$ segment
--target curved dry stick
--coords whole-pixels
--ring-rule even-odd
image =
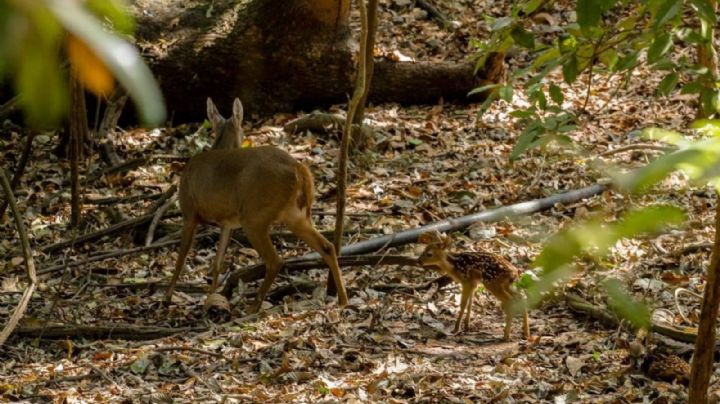
[[[610,150],[605,150],[607,151],[601,153],[600,156],[607,157],[627,151],[644,150],[649,150],[667,152],[672,151],[678,149],[674,147],[650,144],[630,144]]]
[[[675,289],[674,297],[676,308],[681,318],[689,324],[695,323],[689,319],[681,308],[679,302],[679,296],[682,292],[698,298],[702,300],[702,296],[685,288],[680,287]]]
[[[176,191],[168,201],[158,208],[154,215],[149,227],[145,240],[145,245],[146,247],[151,245],[153,241],[156,228],[162,218],[167,210],[177,201],[178,197],[178,193]]]
[[[23,253],[27,271],[27,275],[30,282],[15,310],[0,333],[0,346],[2,346],[15,328],[24,315],[31,297],[37,285],[37,281],[34,262],[28,240],[27,234],[21,216],[18,211],[15,199],[9,182],[5,173],[4,169],[0,168],[0,182],[14,217],[16,223],[16,227],[20,236]]]

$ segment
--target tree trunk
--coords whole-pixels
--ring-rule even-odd
[[[205,98],[210,96],[221,104],[230,104],[234,97],[241,97],[247,113],[269,114],[279,111],[310,108],[346,102],[351,91],[355,70],[352,56],[358,46],[350,38],[349,21],[349,0],[247,0],[242,2],[222,0],[185,7],[184,0],[136,0],[132,10],[138,21],[137,42],[161,84],[170,114],[182,121],[202,119]],[[371,102],[434,103],[441,99],[467,100],[466,94],[476,85],[472,63],[422,63],[377,61],[370,97]]]
[[[82,154],[83,141],[89,138],[89,130],[87,124],[87,116],[85,100],[85,94],[81,83],[73,72],[70,76],[70,111],[68,119],[69,147],[69,153],[71,173],[71,227],[77,228],[80,222],[81,209],[80,196],[79,171],[79,164]]]
[[[717,273],[720,266],[720,222],[720,193],[716,199],[715,236],[710,265],[707,271],[707,278],[705,286],[700,318],[692,363],[689,391],[689,402],[701,404],[707,403],[707,391],[713,370],[716,335],[716,326],[718,311],[720,304],[720,278]]]

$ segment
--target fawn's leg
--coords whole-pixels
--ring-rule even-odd
[[[460,311],[456,320],[454,328],[454,332],[457,333],[459,330],[462,318],[465,311],[468,305],[469,300],[472,295],[472,287],[468,286],[462,285],[461,304]]]
[[[520,301],[523,306],[522,309],[523,333],[523,334],[526,339],[530,337],[529,322],[528,311],[526,301],[521,297],[520,293],[516,292],[514,294],[516,298]]]
[[[339,305],[343,306],[347,305],[348,301],[347,293],[344,284],[339,266],[337,260],[337,255],[334,246],[321,234],[317,231],[307,217],[303,216],[303,218],[286,224],[291,231],[304,241],[314,250],[320,254],[329,267],[331,275],[337,288]]]
[[[218,285],[218,281],[219,273],[223,263],[225,253],[231,232],[231,228],[229,226],[221,227],[221,232],[219,240],[216,254],[215,258],[213,262],[212,275],[212,283],[210,288],[209,293],[210,294],[214,293]]]
[[[474,302],[475,290],[476,290],[473,286],[473,289],[470,295],[465,318],[464,325],[465,330],[469,330],[469,324],[472,308]]]
[[[256,303],[252,306],[249,312],[252,313],[259,311],[269,289],[280,270],[282,266],[282,260],[278,255],[271,241],[269,234],[269,226],[256,228],[244,226],[244,229],[251,244],[258,252],[265,264],[266,270],[265,278],[258,290],[257,299]]]
[[[512,316],[511,300],[503,300],[502,303],[502,309],[505,314],[505,318],[504,337],[503,336],[504,341],[508,341],[510,338],[512,320],[513,314]]]
[[[184,223],[182,231],[180,247],[178,251],[178,256],[174,273],[166,292],[165,301],[168,304],[171,300],[175,285],[183,269],[188,253],[193,241],[198,222],[194,217],[189,219],[184,219]]]

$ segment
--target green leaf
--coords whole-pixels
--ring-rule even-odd
[[[500,87],[503,84],[494,83],[493,84],[489,84],[473,89],[466,95],[469,96],[480,93]]]
[[[512,101],[513,93],[513,89],[512,85],[506,85],[499,88],[498,94],[501,99],[509,103],[513,102]]]
[[[165,109],[161,92],[150,70],[145,64],[138,52],[133,46],[116,36],[104,30],[97,20],[79,6],[78,2],[50,2],[48,7],[66,29],[85,42],[106,65],[121,84],[125,87],[137,106],[142,120],[146,125],[159,125],[165,119]]]
[[[678,82],[679,77],[677,73],[673,72],[664,77],[658,86],[657,90],[658,94],[662,96],[666,96],[670,94],[675,88]]]
[[[601,5],[599,1],[595,0],[578,0],[576,6],[577,23],[578,23],[583,31],[587,30],[598,25],[601,19]]]
[[[678,169],[679,165],[702,157],[702,153],[698,150],[694,149],[683,149],[659,157],[647,165],[631,173],[621,180],[617,181],[620,186],[627,189],[632,192],[638,192],[654,185],[665,178],[670,173]]]
[[[708,136],[712,136],[716,137],[720,136],[720,119],[700,119],[693,122],[690,127],[698,132],[703,135]]]
[[[618,62],[613,70],[616,71],[621,71],[625,70],[630,69],[636,66],[638,57],[638,52],[634,51],[620,58]]]
[[[642,234],[655,234],[672,225],[681,225],[686,220],[686,216],[682,210],[676,207],[667,205],[654,205],[647,207],[631,211],[623,217],[623,218],[615,227],[615,232],[618,238],[633,237]]]
[[[534,127],[530,126],[519,136],[513,149],[509,157],[511,161],[515,160],[528,149],[532,143],[537,137],[538,134],[536,129]]]
[[[682,41],[693,44],[701,44],[706,42],[698,30],[687,27],[676,30],[677,37]]]
[[[659,29],[665,24],[678,15],[681,9],[682,4],[682,0],[662,0],[662,2],[655,17],[654,24],[655,29]]]
[[[657,36],[649,48],[647,54],[647,59],[649,64],[653,64],[659,60],[669,51],[673,44],[671,35],[667,32],[664,32]]]
[[[617,64],[618,60],[618,52],[614,49],[609,49],[599,54],[599,59],[608,69],[612,69]]]
[[[535,116],[535,111],[531,109],[526,109],[528,110],[515,110],[511,112],[510,111],[510,116],[517,118],[523,119],[528,118]]]
[[[130,369],[134,374],[144,374],[149,366],[151,362],[145,354],[141,354],[141,356],[139,357],[131,364]]]
[[[662,128],[646,128],[641,132],[641,136],[645,139],[664,142],[670,144],[677,146],[684,146],[687,142],[683,136],[679,132]]]
[[[713,25],[716,23],[717,19],[715,11],[712,5],[706,0],[691,0],[690,2],[695,10],[698,12],[699,17],[711,25]]]
[[[496,19],[491,27],[491,31],[495,32],[508,27],[514,22],[513,18],[509,17],[504,17]]]
[[[565,83],[572,84],[577,78],[578,73],[577,58],[573,53],[566,61],[563,65],[562,70]]]
[[[578,45],[578,41],[576,37],[571,35],[567,35],[562,37],[561,37],[558,43],[558,48],[562,54],[571,53],[576,51]]]
[[[27,46],[16,62],[16,84],[18,93],[22,95],[20,101],[29,124],[41,127],[55,125],[65,113],[67,105],[67,89],[59,64],[52,53],[45,50],[41,47]]]
[[[511,32],[511,36],[516,43],[521,46],[530,49],[534,49],[535,45],[534,36],[531,32],[524,30],[520,25],[516,25]]]
[[[560,58],[561,54],[560,50],[554,47],[546,50],[541,53],[533,60],[532,64],[532,68],[538,69],[544,65],[549,62],[553,63],[557,63],[558,58]]]
[[[112,24],[115,30],[123,34],[131,34],[134,29],[134,20],[128,11],[127,6],[124,1],[118,0],[85,0],[85,7],[100,18],[106,17]]]
[[[530,0],[521,5],[521,10],[525,13],[523,14],[528,15],[534,12],[539,7],[543,4],[545,0]]]
[[[609,279],[604,282],[604,287],[608,294],[609,302],[609,306],[622,317],[629,321],[637,329],[643,328],[647,330],[650,326],[650,313],[647,307],[643,304],[634,300],[627,292],[622,282],[617,279]]]
[[[702,83],[696,80],[696,81],[689,82],[685,84],[681,87],[681,94],[695,94],[700,93],[703,87]]]
[[[549,93],[552,100],[559,106],[563,105],[564,100],[564,96],[562,91],[560,87],[553,83],[551,83],[549,89]]]

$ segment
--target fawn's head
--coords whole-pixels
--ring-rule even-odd
[[[422,233],[418,239],[419,242],[427,245],[418,260],[422,266],[438,266],[445,261],[446,263],[447,251],[452,242],[451,237],[443,235],[436,231],[431,231],[433,232]]]
[[[244,135],[242,127],[243,115],[244,115],[243,108],[241,101],[236,97],[233,103],[233,113],[230,119],[225,119],[219,112],[212,100],[208,97],[207,102],[207,116],[212,125],[213,131],[215,135],[215,140],[211,149],[227,149],[240,148],[243,140]]]

